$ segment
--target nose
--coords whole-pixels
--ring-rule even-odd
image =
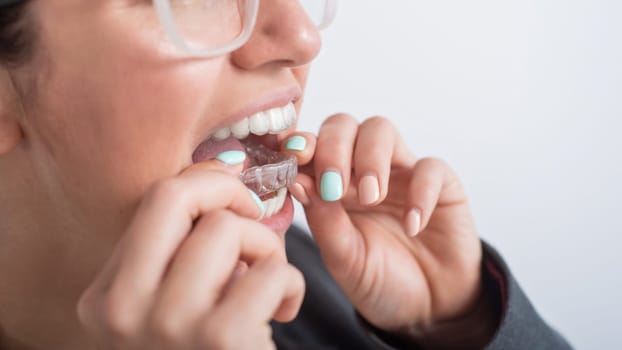
[[[257,21],[253,32],[247,43],[230,54],[235,65],[241,68],[250,70],[269,65],[278,65],[292,67],[304,65],[312,61],[318,55],[321,45],[321,39],[318,29],[308,16],[297,0],[262,0],[260,6]]]

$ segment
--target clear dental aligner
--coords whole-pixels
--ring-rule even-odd
[[[240,178],[245,185],[259,196],[269,194],[294,183],[298,170],[297,161],[295,155],[288,155],[274,151],[258,143],[246,143],[245,146],[250,163],[250,167],[245,170],[240,174]]]

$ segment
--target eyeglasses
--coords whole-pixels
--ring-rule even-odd
[[[247,42],[253,30],[257,17],[260,0],[153,0],[162,25],[173,43],[188,56],[199,58],[218,56],[231,52],[240,47]],[[289,0],[296,2],[320,31],[330,25],[335,18],[338,0]],[[24,0],[0,0],[0,7],[7,6],[19,3]]]
[[[256,22],[260,0],[154,0],[154,5],[164,28],[173,44],[190,57],[198,58],[219,56],[235,50],[245,44],[251,35]],[[297,3],[319,30],[323,29],[332,23],[336,14],[337,0],[289,0]]]

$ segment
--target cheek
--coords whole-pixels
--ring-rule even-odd
[[[163,62],[148,46],[133,45],[130,47],[107,47],[107,51],[121,53],[101,63],[96,56],[81,61],[55,65],[44,84],[40,113],[35,131],[40,143],[43,170],[56,178],[68,198],[76,205],[90,208],[88,212],[97,213],[107,210],[129,211],[140,199],[149,186],[160,179],[175,175],[191,162],[192,152],[196,146],[198,126],[210,109],[209,102],[214,100],[212,88],[219,76],[221,61],[214,60],[200,65],[196,64]],[[59,56],[54,62],[64,62]],[[98,198],[98,203],[92,203],[92,198]]]
[[[164,175],[172,175],[191,160],[191,148],[195,140],[194,129],[203,115],[207,96],[204,81],[210,77],[198,77],[196,72],[179,69],[150,71],[136,67],[130,74],[117,71],[109,71],[99,79],[64,79],[56,89],[50,100],[49,129],[57,129],[52,134],[59,138],[52,143],[60,148],[55,154],[71,154],[73,160],[88,168],[96,168],[99,172],[103,166],[116,174],[126,177],[160,177]]]

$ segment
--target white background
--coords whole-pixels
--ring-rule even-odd
[[[480,234],[500,250],[538,310],[579,349],[622,349],[620,314],[622,310],[622,263],[619,252],[622,248],[622,156],[622,0],[443,0],[425,1],[393,0],[342,0],[337,22],[324,33],[324,47],[313,68],[300,128],[316,131],[323,117],[337,111],[348,111],[360,119],[377,114],[392,118],[418,155],[442,157],[459,173],[469,194]]]

